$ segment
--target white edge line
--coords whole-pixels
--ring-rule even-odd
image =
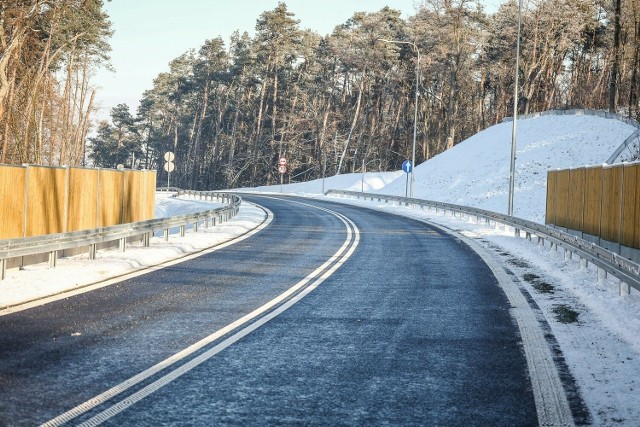
[[[331,210],[299,202],[295,202],[319,209],[336,215],[345,225],[347,229],[347,237],[341,247],[323,264],[291,288],[272,300],[248,314],[168,358],[140,373],[45,423],[41,426],[57,426],[67,422],[81,415],[161,371],[185,358],[214,341],[236,329],[278,304],[305,285],[334,262],[340,266],[344,261],[337,259],[343,254],[350,243],[353,233],[349,227],[349,223],[354,228],[356,236],[355,243],[344,258],[350,257],[359,241],[359,231],[351,220]],[[312,285],[314,289],[329,276],[322,275],[322,281],[317,284]],[[227,345],[231,345],[234,341]]]
[[[261,231],[269,225],[273,219],[273,213],[262,206],[254,204],[265,212],[265,218],[257,227],[245,233],[211,247],[203,249],[176,259],[161,262],[161,263],[143,268],[92,284],[87,285],[74,289],[63,291],[54,295],[15,305],[0,309],[0,316],[4,316],[48,304],[53,302],[99,289],[155,271],[181,263],[219,250],[241,241],[254,235]]]
[[[421,218],[403,215],[419,221],[424,222],[460,239],[479,255],[492,271],[512,307],[510,311],[518,326],[528,367],[538,418],[539,425],[548,426],[571,426],[575,424],[568,400],[549,347],[534,313],[529,304],[518,287],[498,262],[491,257],[477,242],[457,232]]]

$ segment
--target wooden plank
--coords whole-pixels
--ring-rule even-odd
[[[54,168],[31,166],[28,169],[26,227],[27,227],[26,236],[33,236],[65,232],[66,220],[65,216],[67,203],[66,190],[67,168]]]
[[[600,236],[600,213],[602,190],[602,169],[601,165],[596,167],[590,167],[585,169],[585,193],[584,202],[583,225],[583,232],[596,236]]]
[[[144,219],[146,206],[145,205],[146,201],[144,195],[144,172],[140,171],[134,171],[130,170],[124,172],[124,222],[128,223],[142,220]]]
[[[123,172],[115,170],[108,170],[102,169],[99,173],[100,184],[99,189],[98,227],[102,227],[121,224],[123,223],[123,192],[124,176]]]
[[[69,214],[67,227],[67,231],[76,231],[95,228],[98,226],[96,222],[97,216],[98,176],[98,170],[92,169],[70,168],[69,172],[70,176],[69,189]]]
[[[145,219],[151,219],[155,218],[155,207],[156,185],[157,175],[156,171],[147,171],[145,176],[146,178],[146,185],[145,189],[146,195],[146,208]]]
[[[547,176],[547,188],[546,203],[545,224],[556,224],[556,209],[557,187],[557,171],[548,171]]]
[[[621,244],[633,248],[640,249],[640,162],[639,163],[624,165],[623,190],[622,232]]]
[[[635,222],[633,247],[639,249],[640,249],[640,164],[636,164],[635,168],[636,170],[636,178],[635,185],[636,189],[635,204],[635,216],[636,220]]]
[[[0,239],[20,238],[24,236],[24,202],[26,186],[26,167],[3,166],[0,166],[0,197],[2,201],[0,205]]]
[[[622,193],[623,167],[603,167],[602,178],[602,197],[601,220],[601,237],[605,240],[613,242],[620,242],[621,236],[622,198]]]
[[[585,197],[585,181],[586,177],[585,168],[570,169],[568,201],[568,217],[567,228],[574,230],[583,230],[584,201]]]
[[[557,189],[556,206],[556,225],[563,227],[568,227],[569,221],[569,210],[568,201],[570,170],[561,170],[557,172],[556,191]]]

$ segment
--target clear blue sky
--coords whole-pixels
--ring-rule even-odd
[[[115,32],[110,41],[112,49],[110,56],[115,72],[100,70],[94,78],[94,83],[99,87],[96,100],[101,109],[97,118],[106,119],[111,108],[120,103],[127,103],[134,116],[143,91],[152,88],[152,81],[160,73],[168,70],[168,62],[192,48],[197,50],[205,40],[221,36],[227,43],[231,34],[236,30],[253,34],[257,18],[265,11],[275,9],[279,0],[114,0],[104,3]],[[419,1],[411,0],[284,0],[288,8],[300,22],[300,27],[312,29],[324,35],[332,32],[335,26],[343,23],[358,11],[375,12],[387,5],[402,12],[404,18],[414,14]],[[485,8],[490,12],[506,0],[484,0]]]

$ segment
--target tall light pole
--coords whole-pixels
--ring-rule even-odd
[[[415,182],[414,176],[414,172],[416,165],[416,156],[415,158],[416,150],[417,124],[418,103],[419,89],[419,73],[420,57],[420,53],[417,46],[414,42],[400,41],[396,40],[378,39],[378,40],[386,43],[403,44],[407,44],[412,46],[415,51],[417,55],[416,68],[416,80],[415,97],[414,120],[413,138],[412,151],[412,164],[411,175],[410,192],[409,197],[413,197],[414,182]]]
[[[519,70],[520,45],[521,31],[521,24],[522,0],[519,0],[518,13],[518,25],[516,51],[515,74],[514,91],[512,133],[511,159],[510,168],[509,192],[508,209],[508,215],[513,217],[514,186],[515,188],[515,170],[516,148],[516,134],[517,124],[518,102]]]

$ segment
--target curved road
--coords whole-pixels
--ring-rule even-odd
[[[60,424],[109,425],[254,425],[277,424],[334,425],[538,425],[538,416],[519,331],[510,313],[511,306],[488,266],[462,241],[421,222],[361,208],[325,202],[256,196],[243,196],[273,211],[273,221],[262,232],[224,249],[111,286],[24,311],[0,317],[0,425]]]

